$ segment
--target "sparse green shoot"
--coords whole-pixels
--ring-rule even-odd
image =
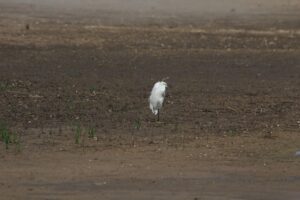
[[[96,87],[94,86],[90,86],[89,88],[89,92],[93,94],[96,92]]]
[[[78,125],[76,126],[75,135],[75,144],[79,144],[81,136],[82,130],[80,125]]]
[[[16,134],[10,131],[4,123],[0,123],[0,140],[5,144],[5,148],[8,149],[10,144],[15,144],[20,147],[20,140],[18,139]]]
[[[93,139],[93,137],[94,139],[96,135],[95,132],[96,132],[94,127],[89,127],[88,132],[88,137]]]
[[[8,88],[9,87],[7,83],[0,82],[0,91],[6,91]]]
[[[134,127],[137,131],[138,130],[141,128],[141,123],[139,119],[136,119],[134,123]]]
[[[1,139],[4,143],[7,150],[10,142],[11,143],[10,133],[9,133],[8,129],[4,126],[5,127],[1,127]]]

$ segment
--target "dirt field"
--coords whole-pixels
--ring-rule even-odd
[[[214,15],[203,18],[197,15],[161,13],[147,11],[143,18],[138,18],[128,10],[122,12],[115,9],[98,12],[90,7],[78,13],[75,7],[65,12],[44,6],[36,7],[24,0],[24,4],[0,2],[0,120],[10,131],[10,143],[6,147],[3,136],[0,145],[0,185],[1,199],[155,199],[204,199],[291,200],[300,199],[300,157],[294,154],[300,147],[300,5],[295,1],[272,8],[274,12],[245,12],[243,16],[237,8],[225,7],[230,14]],[[156,122],[148,106],[148,97],[153,83],[168,76],[168,92],[161,116],[161,122]]]

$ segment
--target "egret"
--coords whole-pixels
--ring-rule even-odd
[[[160,110],[162,107],[165,96],[167,85],[167,83],[163,81],[159,81],[155,83],[152,89],[151,94],[149,98],[149,106],[154,115],[157,115],[157,119],[159,122],[159,114]]]

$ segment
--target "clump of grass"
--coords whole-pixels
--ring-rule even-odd
[[[81,126],[79,125],[76,126],[75,135],[75,144],[79,144],[82,132]]]
[[[18,152],[20,149],[20,141],[17,137],[17,135],[10,131],[4,123],[0,123],[0,140],[5,144],[5,148],[7,149],[9,148],[9,144],[16,144],[18,149],[19,149]]]
[[[96,87],[94,86],[90,86],[89,89],[90,94],[91,93],[95,93],[96,91]]]
[[[9,131],[5,125],[1,125],[0,131],[1,137],[1,139],[4,143],[6,147],[7,150],[9,145],[9,144],[11,141],[10,135]]]
[[[12,133],[10,135],[10,142],[13,144],[17,144],[18,142],[18,138],[16,134]]]
[[[95,135],[96,132],[94,127],[89,127],[88,132],[88,137],[91,138],[95,138],[96,134]]]
[[[140,130],[141,126],[141,123],[139,119],[136,119],[134,123],[134,127],[136,130]]]
[[[53,145],[54,145],[55,141],[54,143],[53,132],[53,131],[54,130],[50,129],[48,134],[50,135],[48,135],[49,139],[48,137],[48,142]]]
[[[8,89],[8,85],[6,83],[0,82],[0,91],[6,91]]]

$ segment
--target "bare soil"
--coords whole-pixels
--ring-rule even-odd
[[[13,138],[7,149],[3,141],[0,145],[0,190],[2,199],[200,199],[273,199],[300,199],[300,157],[294,156],[300,146],[300,40],[299,11],[268,15],[265,22],[261,21],[263,15],[241,17],[239,21],[233,17],[202,21],[196,18],[184,16],[180,23],[171,18],[160,23],[143,23],[132,21],[127,24],[109,23],[100,23],[96,16],[71,14],[55,16],[30,12],[31,8],[23,4],[11,6],[2,2],[0,24],[0,119],[9,129]],[[159,123],[148,109],[148,96],[154,83],[168,76],[168,92]],[[114,12],[99,16],[101,22],[111,15],[113,20]]]

